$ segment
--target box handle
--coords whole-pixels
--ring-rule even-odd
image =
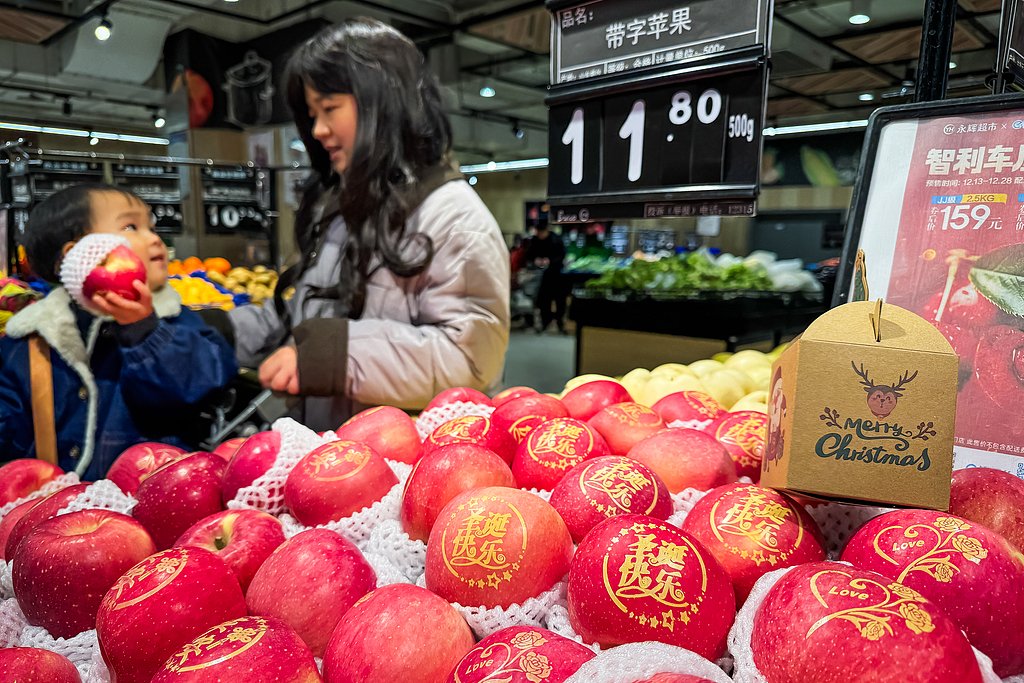
[[[871,321],[876,343],[881,343],[881,322],[883,302],[883,299],[878,299],[876,303],[874,312],[870,314]]]

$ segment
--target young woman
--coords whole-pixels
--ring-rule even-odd
[[[365,405],[387,404],[412,409],[423,407],[434,394],[448,387],[464,385],[484,390],[499,378],[508,341],[509,311],[509,264],[506,247],[494,218],[451,163],[451,127],[444,112],[440,87],[413,43],[391,27],[373,20],[359,19],[326,29],[300,47],[290,61],[287,78],[288,101],[313,168],[295,221],[300,262],[281,276],[273,305],[240,308],[230,313],[230,329],[240,364],[257,365],[263,386],[302,397],[295,416],[313,429],[329,429]]]

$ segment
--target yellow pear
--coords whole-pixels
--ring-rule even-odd
[[[731,368],[725,367],[712,374],[724,373],[733,378],[737,385],[741,387],[744,395],[762,387],[757,384],[749,375],[742,371],[735,368]]]
[[[727,360],[734,355],[732,352],[722,352],[711,355],[711,359],[725,364]]]
[[[642,392],[636,401],[650,407],[666,396],[683,391],[705,391],[703,384],[696,376],[682,374],[675,377],[652,375],[651,379],[642,387]]]
[[[642,395],[644,391],[644,387],[651,378],[651,372],[643,368],[636,368],[625,375],[621,378],[620,382],[626,389],[631,396],[638,397]]]
[[[749,373],[751,369],[756,368],[771,367],[772,360],[763,353],[759,351],[747,349],[739,352],[734,355],[724,363],[727,368],[734,368],[741,371]]]
[[[689,365],[689,369],[697,376],[701,378],[717,370],[724,368],[723,364],[715,360],[709,359],[705,359],[703,360],[695,361]]]
[[[724,369],[711,373],[701,379],[707,393],[728,410],[738,401],[749,392],[745,391],[743,380],[736,378],[743,373]]]
[[[758,389],[765,389],[769,386],[772,371],[770,366],[764,367],[752,368],[745,371],[754,383],[755,387]]]
[[[764,390],[759,390],[750,393],[740,399],[732,408],[732,412],[744,410],[751,410],[761,412],[767,414],[768,410],[767,411],[768,392]]]
[[[675,377],[681,375],[696,376],[687,365],[678,363],[665,363],[651,370],[651,376],[664,376]]]

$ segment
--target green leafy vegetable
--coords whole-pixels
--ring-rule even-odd
[[[691,292],[710,291],[773,291],[772,282],[763,268],[749,266],[739,263],[723,267],[716,264],[703,252],[693,253],[666,258],[653,262],[635,260],[627,266],[610,271],[587,283],[586,287],[592,289],[607,289],[619,291]]]

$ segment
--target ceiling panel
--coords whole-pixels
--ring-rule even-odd
[[[767,117],[774,119],[789,116],[798,116],[823,113],[829,110],[827,106],[811,99],[800,97],[782,97],[772,99],[768,102],[767,109]]]
[[[866,90],[884,87],[892,84],[894,80],[886,78],[872,69],[864,68],[855,68],[832,71],[827,73],[780,79],[774,82],[778,85],[795,92],[806,95],[815,95]]]
[[[0,7],[0,41],[11,41],[15,42],[37,44],[42,42],[67,25],[68,21],[61,19],[9,8]]]
[[[922,27],[907,28],[836,40],[836,46],[872,64],[909,60],[919,58]],[[958,23],[954,33],[953,52],[976,50],[984,47],[985,43],[977,34],[962,23]]]

